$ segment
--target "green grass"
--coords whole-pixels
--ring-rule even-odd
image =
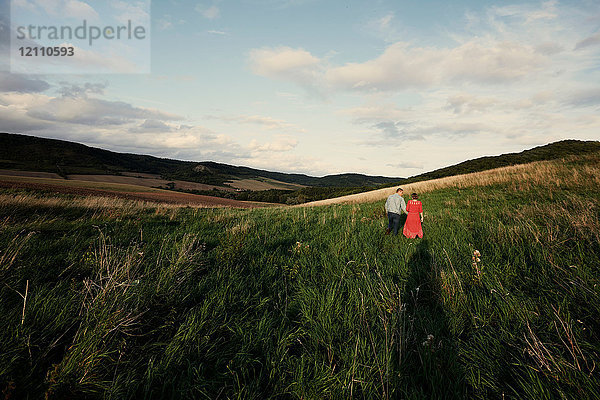
[[[336,398],[516,398],[600,398],[600,188],[590,183],[563,191],[528,185],[519,191],[495,186],[440,190],[420,195],[426,212],[423,241],[384,235],[386,222],[381,203],[346,206],[242,210],[174,208],[107,209],[0,202],[0,309],[4,326],[0,331],[0,390],[17,397],[78,398],[244,398]],[[474,250],[482,252],[476,269],[471,262]]]

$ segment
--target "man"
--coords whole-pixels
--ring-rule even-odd
[[[407,213],[406,209],[406,205],[405,201],[402,196],[403,194],[403,188],[397,188],[396,193],[389,196],[385,204],[385,209],[387,213],[388,219],[388,227],[385,234],[389,234],[393,230],[394,235],[397,235],[400,221],[400,217],[402,212]]]

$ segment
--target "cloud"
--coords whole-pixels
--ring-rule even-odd
[[[104,94],[104,89],[108,86],[107,83],[91,83],[87,82],[82,85],[76,84],[72,84],[65,81],[58,82],[61,86],[58,92],[64,97],[86,97],[90,94]]]
[[[179,120],[183,117],[157,110],[135,107],[128,103],[117,101],[109,101],[95,98],[79,97],[60,97],[49,100],[46,104],[31,106],[26,113],[29,117],[44,121],[53,122],[60,122],[93,126],[122,125],[132,122],[137,119]]]
[[[173,28],[178,25],[183,25],[186,23],[184,19],[180,19],[176,21],[175,22],[173,18],[170,14],[166,14],[159,18],[156,22],[159,30],[163,31],[165,30],[169,30]]]
[[[218,18],[220,15],[220,8],[215,5],[207,6],[203,4],[200,4],[196,5],[195,10],[200,13],[203,17],[210,20]]]
[[[579,41],[576,45],[574,50],[578,50],[592,46],[596,46],[600,45],[600,32]]]
[[[594,88],[584,89],[580,89],[575,91],[566,97],[566,104],[577,107],[596,106],[600,106],[600,87],[596,87]]]
[[[354,123],[357,124],[372,123],[377,121],[386,120],[403,119],[409,117],[413,111],[409,109],[403,109],[394,104],[386,103],[380,104],[369,104],[362,106],[339,110],[338,114],[351,117]]]
[[[36,119],[28,117],[23,111],[17,108],[8,106],[0,105],[0,131],[5,132],[19,133],[24,132],[36,131],[44,129],[47,125],[43,122]]]
[[[69,17],[75,19],[80,19],[95,20],[99,19],[99,13],[91,6],[88,3],[76,0],[34,0],[30,1],[24,0],[18,0],[11,3],[14,7],[23,9],[30,12],[36,12],[43,11],[49,15],[55,17]]]
[[[319,58],[313,55],[309,52],[301,48],[296,49],[288,47],[279,47],[275,48],[264,48],[254,49],[250,51],[249,56],[250,68],[255,74],[266,77],[292,81],[304,87],[310,92],[317,94],[321,92],[322,62]]]
[[[388,166],[397,169],[417,169],[421,170],[424,169],[424,165],[422,162],[416,161],[404,161],[404,162],[385,164]]]
[[[541,3],[541,7],[536,4],[518,4],[496,7],[492,7],[491,12],[494,15],[500,17],[517,19],[528,24],[541,20],[555,20],[558,16],[558,11],[556,6],[558,2],[553,0]]]
[[[399,40],[401,36],[397,29],[399,22],[395,19],[395,15],[392,11],[382,17],[371,20],[366,24],[366,28],[368,32],[373,34],[378,37],[387,42],[395,42]]]
[[[142,123],[129,129],[130,132],[147,133],[160,133],[171,132],[174,128],[162,121],[154,119],[147,119]]]
[[[338,170],[340,166],[335,166],[323,159],[318,157],[297,155],[287,151],[254,151],[249,153],[244,157],[238,157],[236,160],[247,166],[260,169],[272,170],[290,173],[303,173],[315,176],[322,176],[333,172],[331,171],[342,172]]]
[[[254,49],[249,55],[252,71],[258,75],[292,81],[308,88],[332,88],[340,90],[361,91],[395,91],[467,82],[486,84],[513,83],[540,70],[546,62],[546,58],[543,54],[537,53],[532,46],[518,42],[477,39],[471,40],[453,48],[416,47],[404,42],[397,42],[387,47],[382,54],[374,59],[359,63],[354,62],[339,66],[330,66],[306,50],[287,47]]]
[[[205,117],[207,119],[220,120],[225,122],[232,123],[251,124],[260,125],[268,129],[288,129],[292,128],[296,130],[301,130],[294,125],[286,122],[282,120],[275,119],[271,117],[266,116],[254,115],[245,115],[223,116],[217,116],[209,115]]]
[[[252,140],[249,145],[249,149],[253,152],[263,153],[264,152],[288,152],[292,150],[297,146],[298,142],[295,138],[287,135],[279,135],[271,142],[259,144],[257,140]]]
[[[150,1],[147,0],[131,2],[132,1],[110,0],[109,4],[116,13],[115,18],[120,24],[126,25],[130,20],[134,25],[149,26],[150,22]]]
[[[50,86],[46,81],[39,79],[35,79],[29,78],[25,75],[16,74],[12,74],[0,71],[0,92],[8,92],[31,93],[43,92],[50,88]]]
[[[173,28],[173,23],[167,19],[166,18],[162,18],[157,20],[157,23],[159,30],[163,31],[166,30]]]
[[[479,97],[471,95],[467,93],[461,93],[449,97],[447,102],[446,109],[451,110],[456,114],[477,112],[481,112],[485,111],[499,102],[496,99],[488,97]]]
[[[81,19],[98,19],[99,15],[94,8],[93,8],[88,4],[84,2],[75,0],[69,0],[64,2],[63,7],[65,7],[61,11],[61,15],[66,15],[74,18]],[[45,0],[44,3],[48,3]]]
[[[535,72],[543,65],[545,60],[543,56],[535,53],[532,47],[521,43],[502,41],[488,41],[474,39],[454,48],[425,48],[413,47],[403,41],[390,46],[377,58],[361,63],[349,63],[343,66],[332,68],[327,71],[327,79],[334,87],[347,90],[390,91],[444,84],[450,84],[454,82],[495,83],[511,83]]]
[[[424,134],[430,134],[430,131],[421,129],[414,121],[388,121],[382,121],[370,127],[377,131],[380,136],[373,141],[368,142],[369,145],[382,146],[389,145],[393,143],[399,143],[399,140],[424,140]]]
[[[373,128],[375,128],[381,131],[385,136],[392,137],[397,137],[401,136],[403,132],[402,132],[398,123],[391,121],[384,121],[374,125]]]

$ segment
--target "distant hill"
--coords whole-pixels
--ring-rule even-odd
[[[270,179],[290,184],[303,185],[308,187],[296,190],[278,190],[272,189],[267,191],[235,193],[217,190],[200,193],[233,198],[240,200],[277,202],[293,204],[342,196],[385,187],[487,170],[510,165],[523,164],[535,161],[558,159],[569,156],[600,151],[600,141],[565,140],[537,147],[518,153],[482,157],[407,178],[372,176],[352,173],[314,177],[302,174],[292,174],[268,171],[213,162],[195,162],[175,160],[142,155],[112,152],[72,142],[17,134],[0,133],[0,169],[51,172],[64,176],[71,174],[99,174],[118,175],[123,173],[132,172],[157,174],[168,180],[182,180],[218,186],[226,186],[229,181],[245,179]]]
[[[212,162],[192,162],[161,158],[145,155],[112,152],[68,141],[42,138],[20,134],[0,133],[0,169],[12,169],[30,171],[52,172],[64,176],[71,174],[103,174],[116,175],[126,172],[133,172],[157,174],[168,180],[181,180],[223,186],[230,180],[265,178],[287,183],[318,187],[351,187],[387,184],[398,181],[398,177],[369,176],[360,174],[348,174],[330,175],[323,177],[313,177],[302,174],[291,174],[267,171]]]
[[[577,155],[596,152],[600,152],[600,141],[595,141],[564,140],[533,148],[517,153],[509,153],[497,156],[486,156],[462,162],[454,165],[400,180],[394,183],[400,185],[415,182],[481,171],[513,165],[522,164],[538,161],[558,159],[573,155]]]

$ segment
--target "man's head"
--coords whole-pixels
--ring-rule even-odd
[[[397,188],[396,193],[400,195],[404,194],[403,193],[403,189],[401,188]]]

